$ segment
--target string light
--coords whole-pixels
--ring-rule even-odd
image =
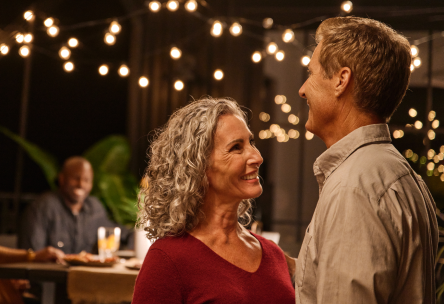
[[[423,127],[423,123],[422,122],[418,120],[418,122],[417,120],[414,124],[414,127],[417,129],[421,129]]]
[[[259,137],[260,139],[264,139],[267,138],[267,132],[263,130],[262,129],[259,133]]]
[[[222,23],[220,21],[216,20],[217,21],[214,21],[212,26],[211,33],[212,36],[217,37],[221,36],[221,35],[223,31]]]
[[[341,8],[344,12],[349,13],[352,11],[353,7],[353,3],[350,1],[345,1],[341,4]]]
[[[71,52],[68,47],[62,46],[64,47],[61,47],[59,51],[59,55],[61,58],[66,60],[70,58]]]
[[[310,64],[311,58],[308,56],[306,55],[302,57],[301,60],[301,64],[304,66],[308,66],[309,62]]]
[[[78,41],[77,39],[73,37],[74,38],[70,38],[68,41],[68,45],[72,48],[73,48],[77,47],[79,42]]]
[[[7,45],[3,43],[1,44],[0,45],[0,52],[4,55],[8,54],[9,50],[9,49],[8,45]]]
[[[262,56],[260,52],[257,51],[253,53],[252,57],[252,61],[256,63],[260,62],[262,60]]]
[[[30,49],[28,45],[23,45],[19,50],[19,52],[20,56],[25,57],[29,56],[30,52]]]
[[[285,55],[284,51],[280,50],[281,51],[278,51],[275,55],[276,60],[281,61],[285,58]]]
[[[108,74],[109,70],[108,66],[104,64],[100,66],[98,70],[100,75],[104,76]]]
[[[268,44],[267,49],[267,53],[271,55],[271,54],[275,54],[278,50],[278,47],[276,43],[272,42]]]
[[[276,133],[280,128],[281,127],[277,124],[274,124],[270,125],[270,130],[272,133]]]
[[[433,149],[429,149],[427,153],[427,156],[429,160],[433,158],[434,157],[436,153]]]
[[[419,52],[419,50],[417,46],[413,45],[411,47],[411,53],[412,57],[414,57],[418,56]]]
[[[149,83],[149,81],[147,77],[143,76],[139,78],[139,86],[142,87],[147,87]]]
[[[413,64],[415,68],[419,68],[417,67],[421,66],[422,62],[420,58],[418,57],[417,57],[413,60]]]
[[[185,7],[187,11],[192,12],[196,11],[198,6],[197,2],[193,0],[190,0],[186,2]]]
[[[54,24],[54,19],[50,17],[50,18],[45,19],[44,24],[45,26],[49,28],[50,27]]]
[[[434,120],[436,116],[436,112],[434,111],[430,111],[428,117],[429,121],[433,121]]]
[[[272,18],[264,18],[262,24],[265,29],[270,29],[273,25],[274,22]]]
[[[285,103],[286,104],[282,104],[281,109],[284,113],[289,113],[291,111],[291,107],[290,105]]]
[[[170,55],[172,58],[177,60],[178,59],[181,57],[182,53],[180,49],[176,47],[172,47],[170,51]]]
[[[292,42],[294,39],[294,32],[290,29],[288,29],[284,31],[282,37],[283,41],[287,43]]]
[[[55,25],[50,26],[47,30],[47,34],[52,37],[56,37],[57,36],[59,32],[59,28]]]
[[[434,140],[436,136],[435,132],[433,130],[429,130],[427,133],[428,137],[430,140]]]
[[[174,88],[178,91],[180,91],[184,88],[184,84],[181,80],[177,80],[174,84]]]
[[[434,120],[432,123],[432,128],[434,128],[434,129],[438,128],[440,123],[439,120]]]
[[[298,131],[293,129],[291,129],[288,131],[288,135],[290,138],[297,139],[299,136],[300,135]]]
[[[167,6],[168,10],[172,11],[172,12],[177,10],[179,7],[179,2],[175,0],[170,0],[167,2]]]
[[[121,30],[121,25],[116,21],[112,21],[109,27],[109,31],[114,34],[118,34]]]
[[[17,33],[15,37],[17,43],[23,43],[24,39],[24,35],[21,33]]]
[[[122,64],[119,68],[118,72],[121,77],[126,77],[128,76],[130,72],[128,67],[124,64]]]
[[[296,115],[292,114],[290,114],[288,118],[288,121],[293,124],[296,125],[299,123],[299,119]]]
[[[28,34],[25,34],[23,39],[25,43],[30,43],[33,39],[33,35],[30,33],[26,33]]]
[[[274,100],[276,104],[282,104],[286,103],[287,98],[286,97],[285,95],[276,95]]]
[[[306,131],[305,136],[307,140],[312,140],[314,136],[314,134],[309,131]]]
[[[262,112],[259,115],[259,119],[264,122],[268,122],[270,119],[270,115],[268,113]]]
[[[435,168],[435,164],[433,162],[429,162],[427,165],[427,169],[430,171],[431,171]]]
[[[417,115],[417,111],[413,108],[411,108],[408,113],[410,113],[408,114],[412,117],[416,117]]]
[[[149,9],[153,12],[158,12],[160,10],[161,6],[160,2],[156,1],[152,1],[150,2],[149,3]]]
[[[412,73],[415,69],[414,65],[412,64],[411,63],[410,68],[410,69]]]
[[[234,36],[239,36],[242,32],[242,27],[239,23],[235,22],[231,25],[230,29],[230,33]]]
[[[105,43],[109,45],[114,45],[116,41],[116,37],[112,34],[110,33],[106,33],[104,39]]]
[[[220,80],[223,79],[224,75],[223,71],[219,69],[217,69],[214,73],[214,77],[216,80]]]
[[[409,149],[405,151],[405,157],[407,158],[411,158],[413,155],[413,151],[410,149]]]
[[[66,63],[65,61],[64,67],[65,71],[70,72],[74,70],[74,65],[71,61],[67,61]]]
[[[24,18],[26,21],[30,21],[34,20],[34,16],[35,18],[33,11],[29,10],[24,13]]]

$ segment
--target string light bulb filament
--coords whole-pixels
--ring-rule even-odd
[[[124,64],[122,64],[119,68],[118,72],[121,77],[126,77],[128,76],[130,71],[129,72],[129,68]]]
[[[153,12],[158,12],[160,10],[161,6],[161,5],[159,1],[152,1],[150,2],[149,3],[149,9]]]
[[[272,42],[268,44],[267,49],[267,53],[270,54],[274,54],[278,51],[278,47],[276,43]]]
[[[53,25],[54,25],[54,19],[50,17],[44,20],[44,25],[49,28],[50,27]]]
[[[170,0],[167,2],[167,6],[168,10],[172,11],[176,11],[179,7],[179,2],[175,0]]]
[[[33,35],[30,33],[26,33],[28,34],[25,34],[23,39],[25,43],[30,43],[33,39]]]
[[[350,1],[345,1],[341,4],[341,8],[344,12],[349,13],[352,11],[353,7],[353,3]]]
[[[114,34],[118,34],[121,30],[121,25],[116,21],[112,21],[109,27],[109,31]]]
[[[56,37],[57,36],[59,32],[59,28],[55,25],[50,26],[47,30],[47,34],[52,37]]]
[[[418,56],[419,52],[419,50],[417,46],[413,45],[411,45],[411,53],[412,57],[414,57]]]
[[[184,84],[181,80],[177,80],[174,84],[174,88],[178,91],[180,91],[184,88]]]
[[[214,74],[214,78],[217,80],[222,80],[224,76],[224,74],[222,70],[220,69],[216,69],[218,70],[215,70]]]
[[[284,31],[282,37],[283,41],[287,43],[292,42],[294,39],[294,32],[290,29],[288,29]]]
[[[217,37],[221,36],[221,35],[223,31],[223,27],[221,22],[217,20],[215,21],[214,21],[212,26],[211,33],[212,36]]]
[[[16,42],[19,43],[23,43],[24,41],[24,35],[21,33],[17,33],[15,36]]]
[[[194,0],[190,0],[186,2],[185,7],[187,11],[192,12],[196,11],[198,6],[197,2]]]
[[[34,15],[33,11],[29,10],[24,13],[24,18],[26,21],[30,21],[34,20],[35,15]]]
[[[230,29],[230,33],[234,36],[239,36],[242,32],[242,27],[239,23],[235,22],[231,25]]]
[[[24,58],[28,56],[29,56],[30,52],[30,49],[28,45],[22,45],[24,46],[20,47],[19,52],[20,56],[24,57]]]
[[[105,64],[104,64],[100,66],[99,69],[99,74],[103,76],[108,74],[109,70],[108,66]]]
[[[258,51],[257,51],[253,53],[252,57],[252,61],[256,63],[260,62],[262,60],[262,56],[260,52]]]
[[[76,38],[73,37],[68,40],[68,45],[72,48],[73,48],[77,47],[79,42],[78,41]]]
[[[0,52],[4,55],[8,54],[9,50],[9,46],[3,43],[1,44],[0,45]]]
[[[301,64],[304,66],[308,66],[309,62],[310,64],[311,59],[310,57],[306,55],[307,56],[303,56],[301,59]]]
[[[419,68],[417,67],[421,66],[422,62],[420,58],[418,57],[417,57],[413,60],[413,64],[415,68]]]
[[[59,51],[59,55],[61,58],[66,60],[70,58],[71,52],[68,47],[62,46],[64,47],[61,47]]]
[[[65,71],[70,72],[74,70],[74,65],[71,61],[67,61],[66,63],[65,61],[64,67]]]
[[[276,60],[280,61],[284,60],[285,56],[285,55],[284,51],[280,50],[281,51],[278,51],[275,55]]]
[[[139,86],[142,87],[147,87],[149,85],[149,81],[147,77],[143,76],[139,78]]]
[[[179,59],[181,57],[182,53],[180,49],[176,47],[172,47],[170,51],[170,56],[174,59]]]
[[[105,34],[104,40],[106,44],[110,45],[114,45],[116,41],[116,37],[112,34],[108,32],[108,33]]]

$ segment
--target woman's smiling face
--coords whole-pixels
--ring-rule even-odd
[[[244,199],[255,198],[261,195],[262,191],[262,187],[259,182],[258,172],[259,168],[263,161],[260,153],[254,144],[253,135],[247,126],[244,120],[234,115],[229,114],[223,115],[219,118],[216,131],[214,137],[214,146],[210,156],[209,167],[206,172],[209,182],[209,188],[206,196],[215,196],[225,201],[239,202]]]

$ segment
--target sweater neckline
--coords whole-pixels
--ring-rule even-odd
[[[222,257],[214,251],[208,246],[200,240],[189,233],[187,231],[186,234],[187,235],[202,245],[207,250],[218,259],[222,261],[223,263],[227,264],[241,272],[246,273],[252,275],[257,274],[262,267],[263,267],[265,255],[264,247],[262,241],[255,234],[250,231],[250,234],[259,241],[261,248],[262,253],[261,256],[261,260],[259,266],[254,272],[250,272],[239,267],[230,262]]]

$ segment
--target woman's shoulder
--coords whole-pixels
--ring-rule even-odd
[[[277,258],[285,258],[284,254],[281,248],[274,242],[263,237],[263,236],[250,232],[261,244],[262,245],[262,249],[269,254]]]
[[[172,259],[181,258],[188,256],[192,252],[196,250],[196,246],[193,246],[193,240],[187,232],[183,234],[178,236],[166,236],[157,240],[151,245],[149,250],[157,250],[162,251],[164,255],[166,255]]]

